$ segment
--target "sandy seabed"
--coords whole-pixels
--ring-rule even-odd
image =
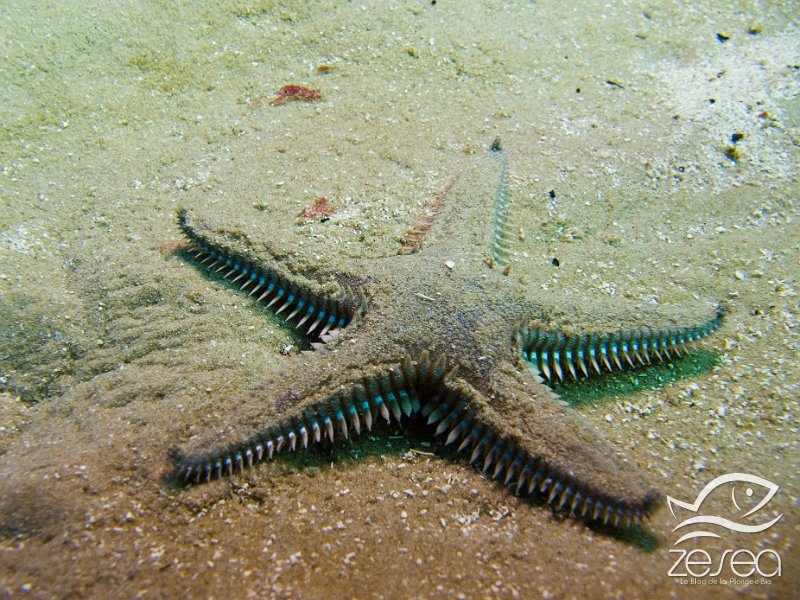
[[[800,37],[796,2],[709,3],[699,8],[682,3],[450,2],[263,2],[125,3],[98,9],[93,3],[5,3],[2,13],[0,202],[0,595],[35,598],[789,598],[798,587],[798,388],[800,383],[798,181]],[[702,309],[726,299],[732,314],[700,354],[714,360],[673,381],[622,387],[582,402],[579,386],[562,390],[592,427],[667,495],[689,502],[715,477],[736,471],[759,475],[781,488],[749,525],[783,517],[767,531],[690,542],[717,563],[727,549],[771,550],[759,567],[769,573],[780,556],[781,576],[738,578],[726,563],[717,577],[673,577],[678,519],[663,507],[643,529],[619,534],[564,517],[539,503],[521,500],[430,438],[425,427],[385,427],[352,444],[279,459],[230,479],[185,489],[167,486],[171,450],[200,430],[217,426],[253,386],[280,371],[285,347],[303,344],[282,322],[176,256],[178,207],[189,207],[226,229],[266,244],[300,270],[396,252],[419,210],[500,135],[509,160],[514,218],[520,230],[510,273],[537,291],[591,307],[592,298],[624,296],[634,302]],[[275,91],[289,83],[320,90],[321,100],[269,105]],[[727,488],[704,503],[704,511],[735,518]],[[324,222],[297,216],[324,195],[336,213]]]

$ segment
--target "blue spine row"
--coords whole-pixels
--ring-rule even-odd
[[[189,242],[187,252],[211,272],[218,273],[233,283],[241,282],[240,291],[249,290],[249,296],[255,297],[257,302],[264,302],[267,308],[275,307],[275,315],[284,314],[286,322],[294,322],[296,329],[309,322],[305,335],[323,338],[329,331],[343,328],[352,322],[363,310],[363,299],[348,288],[340,298],[317,295],[306,287],[291,280],[277,271],[263,264],[259,264],[211,241],[194,230],[186,221],[186,210],[178,212],[178,225]]]
[[[652,328],[646,327],[600,334],[594,333],[580,335],[563,332],[535,321],[520,324],[514,334],[514,342],[524,358],[535,366],[546,380],[553,381],[556,377],[563,381],[567,374],[578,380],[580,371],[587,378],[592,372],[597,374],[647,365],[653,361],[672,360],[674,355],[679,357],[694,343],[714,333],[723,323],[725,310],[719,310],[714,318],[699,325],[671,328]]]

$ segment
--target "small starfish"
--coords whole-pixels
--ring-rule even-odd
[[[235,284],[311,337],[316,352],[304,352],[279,379],[266,387],[258,402],[248,402],[237,409],[236,425],[195,438],[176,458],[176,477],[193,484],[236,473],[285,449],[295,450],[326,438],[331,442],[371,428],[378,418],[400,421],[404,417],[423,417],[445,441],[471,453],[469,461],[521,494],[535,495],[576,517],[617,525],[638,523],[659,505],[659,496],[633,468],[622,468],[559,402],[544,380],[585,377],[674,358],[694,342],[711,334],[721,325],[723,313],[688,327],[658,311],[597,304],[592,311],[593,328],[579,329],[581,311],[555,299],[531,300],[529,288],[507,276],[512,240],[505,159],[499,139],[463,180],[456,202],[439,207],[442,228],[430,230],[439,237],[415,254],[372,259],[354,259],[348,271],[333,274],[340,291],[330,294],[320,283],[292,274],[276,260],[264,261],[246,236],[225,236],[195,221],[182,209],[178,222],[189,243],[188,254]],[[474,256],[477,243],[488,252],[487,268],[478,273],[451,259]],[[495,207],[491,227],[486,231],[486,205]]]

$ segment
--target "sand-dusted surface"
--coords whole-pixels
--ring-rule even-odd
[[[798,297],[799,36],[795,3],[711,4],[699,10],[677,2],[577,6],[564,2],[281,3],[264,1],[118,5],[5,3],[2,13],[0,192],[0,378],[0,594],[36,598],[380,598],[787,597],[798,584]],[[701,541],[717,557],[725,548],[774,549],[782,558],[783,574],[764,585],[682,585],[668,575],[676,520],[663,508],[633,541],[590,528],[515,497],[436,445],[422,428],[382,430],[362,442],[264,465],[246,475],[186,490],[166,487],[170,449],[234,411],[247,391],[282,368],[281,348],[299,341],[275,318],[173,255],[176,208],[186,205],[226,229],[265,243],[297,268],[335,267],[349,258],[392,254],[423,204],[487,150],[497,134],[503,136],[520,234],[511,273],[536,291],[587,307],[609,295],[695,311],[726,298],[733,313],[707,349],[718,352],[719,366],[664,386],[591,402],[577,408],[605,439],[671,496],[690,501],[713,477],[738,470],[762,476],[782,487],[758,521],[785,515],[768,531]],[[290,82],[321,90],[321,101],[269,106],[274,91]],[[325,223],[296,216],[322,195],[337,212]],[[723,493],[703,506],[730,517],[730,499]]]

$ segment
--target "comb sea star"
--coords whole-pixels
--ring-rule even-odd
[[[418,253],[373,259],[352,259],[350,269],[331,274],[339,291],[292,273],[245,237],[216,232],[181,210],[178,224],[188,240],[188,255],[271,307],[315,341],[314,349],[293,362],[281,378],[265,387],[262,400],[241,405],[223,431],[205,432],[177,452],[175,477],[195,484],[241,471],[286,449],[295,450],[314,441],[344,439],[372,427],[378,417],[390,421],[420,415],[449,443],[471,452],[470,461],[522,494],[533,494],[574,516],[616,525],[637,523],[657,507],[659,496],[634,468],[622,468],[550,391],[544,380],[586,377],[602,372],[642,366],[656,360],[671,360],[691,343],[714,332],[722,323],[723,313],[685,326],[686,317],[651,308],[596,302],[589,317],[581,309],[542,295],[534,301],[527,286],[507,276],[512,239],[505,158],[498,139],[453,192],[457,199],[444,207],[431,234],[434,240]],[[476,250],[489,253],[488,268],[475,270],[450,260],[454,257],[474,257]],[[492,225],[486,232],[486,206],[494,206]],[[578,327],[591,319],[591,329]]]

